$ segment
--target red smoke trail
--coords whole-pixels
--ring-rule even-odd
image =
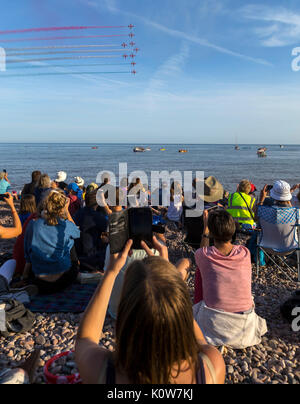
[[[119,55],[112,55],[110,56],[104,55],[100,56],[79,56],[67,57],[47,58],[28,59],[8,60],[7,59],[6,64],[15,63],[21,63],[40,62],[48,61],[65,60],[72,60],[91,59],[110,58],[118,58],[121,56]]]
[[[102,71],[104,72],[67,72],[49,73],[42,73],[16,74],[4,75],[0,75],[0,80],[1,78],[18,77],[28,77],[49,76],[53,76],[78,75],[78,76],[85,75],[89,75],[110,74],[130,74],[133,72],[131,71],[116,71],[112,72],[106,71],[107,72]]]
[[[103,50],[82,50],[62,51],[58,51],[40,52],[36,52],[16,53],[11,53],[6,55],[10,57],[13,56],[29,56],[52,55],[59,54],[86,53],[92,53],[111,52],[124,52],[124,50],[122,49],[115,49],[109,50],[111,49],[107,49]]]
[[[81,36],[71,36],[53,37],[33,38],[23,38],[4,40],[0,40],[1,43],[8,43],[37,41],[50,41],[54,40],[75,39],[80,39],[105,38],[120,37],[129,36],[126,34],[120,34],[116,35],[101,35]]]
[[[95,45],[93,44],[90,44],[86,45],[61,45],[63,46],[55,45],[51,46],[33,47],[12,48],[5,48],[5,52],[9,52],[16,51],[14,52],[27,51],[34,50],[57,49],[61,49],[90,48],[98,48],[117,47],[121,45],[117,44],[99,44]]]
[[[58,31],[67,30],[78,30],[99,29],[109,29],[114,28],[112,29],[121,28],[128,28],[128,26],[70,26],[68,27],[56,27],[38,28],[34,28],[18,30],[12,30],[0,31],[0,35],[13,34],[21,33],[42,32]]]

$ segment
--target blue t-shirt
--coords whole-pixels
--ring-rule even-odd
[[[0,195],[2,195],[6,193],[7,193],[10,188],[10,184],[4,179],[3,178],[0,182]]]
[[[59,219],[58,226],[49,226],[44,219],[38,219],[38,220],[30,222],[26,231],[24,245],[25,256],[26,262],[32,263],[32,269],[35,275],[57,275],[66,272],[70,269],[71,265],[70,251],[74,245],[74,239],[80,238],[80,231],[76,225],[70,221]]]

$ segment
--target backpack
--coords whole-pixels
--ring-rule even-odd
[[[6,306],[4,307],[5,313],[5,321],[6,331],[0,331],[0,334],[5,337],[8,337],[10,333],[24,333],[30,331],[33,327],[35,320],[34,314],[29,311],[23,304],[16,300],[5,300],[1,302]]]
[[[288,299],[285,303],[281,305],[280,310],[283,317],[290,323],[291,323],[294,321],[295,317],[293,316],[292,315],[293,310],[298,307],[300,307],[300,290],[298,290],[292,295],[290,299]]]

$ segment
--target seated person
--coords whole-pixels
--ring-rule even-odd
[[[256,224],[255,221],[255,198],[253,194],[251,196],[250,194],[252,190],[252,186],[251,182],[247,180],[244,180],[238,185],[237,192],[229,195],[228,202],[228,206],[227,210],[232,216],[242,227],[249,228],[254,228]]]
[[[189,210],[196,208],[196,202],[194,206],[184,206],[184,227],[187,232],[186,240],[184,241],[193,247],[198,249],[200,245],[202,239],[203,227],[203,215],[196,217],[190,217],[187,215]],[[214,177],[210,175],[210,177],[205,178],[204,185],[204,194],[203,199],[204,209],[208,210],[217,208],[223,201],[224,189],[221,183]],[[196,186],[197,182],[194,179],[193,185],[195,192],[193,196],[193,200],[202,200],[202,195],[196,195]]]
[[[0,195],[6,194],[9,190],[11,186],[7,176],[7,173],[5,172],[1,172],[0,175]]]
[[[168,252],[166,247],[153,241],[161,256],[155,258],[144,242],[142,246],[149,257],[142,261],[135,261],[127,269],[117,316],[116,331],[116,350],[113,354],[99,345],[111,292],[119,272],[125,266],[133,240],[129,240],[123,252],[111,256],[103,281],[99,286],[88,308],[85,313],[78,332],[75,351],[76,363],[84,383],[89,384],[223,384],[225,379],[225,365],[221,354],[215,348],[207,346],[200,329],[193,319],[189,292],[178,270],[168,262]]]
[[[51,190],[51,181],[50,177],[47,174],[43,174],[40,178],[39,184],[38,185],[35,190],[36,206],[38,206],[41,201],[46,197]]]
[[[21,197],[19,215],[22,225],[23,226],[26,221],[31,215],[35,213],[37,209],[34,195],[26,195],[26,194]]]
[[[204,232],[201,247],[195,254],[197,268],[195,282],[195,305],[194,309],[195,317],[209,343],[216,346],[225,345],[234,348],[241,349],[261,343],[261,336],[267,332],[266,322],[255,314],[252,293],[252,269],[250,253],[246,247],[232,244],[232,238],[236,229],[235,223],[231,215],[223,209],[212,211],[208,216],[208,211],[204,211]],[[209,247],[209,237],[213,238],[215,246]]]
[[[15,208],[13,199],[12,195],[8,193],[5,198],[5,202],[10,208],[13,220],[13,226],[8,228],[6,227],[0,226],[0,239],[12,239],[19,236],[22,231],[22,226],[19,217]],[[15,271],[16,266],[16,262],[14,259],[6,262],[0,268],[0,294],[7,292]]]
[[[81,191],[76,183],[70,183],[68,187],[68,198],[70,199],[69,210],[70,213],[73,218],[75,215],[81,207],[81,201],[79,197],[78,196]]]
[[[184,198],[182,189],[181,185],[177,182],[173,182],[171,186],[170,193],[170,205],[168,208],[167,214],[166,215],[169,220],[179,225],[181,221],[183,210],[183,206]]]
[[[74,240],[80,237],[80,232],[69,213],[69,200],[61,193],[57,191],[51,191],[43,203],[43,210],[39,218],[30,222],[26,230],[24,245],[25,251],[26,265],[23,278],[29,280],[38,287],[40,294],[50,294],[58,292],[65,289],[76,280],[78,273],[78,260],[74,248]]]
[[[101,212],[97,212],[98,204],[96,199],[97,191],[90,192],[86,194],[86,207],[79,210],[75,215],[74,220],[77,226],[79,226],[81,233],[80,239],[75,240],[76,251],[80,261],[81,266],[81,270],[92,272],[103,270],[104,264],[106,246],[101,239],[102,234],[107,231],[108,221],[105,215]]]
[[[138,250],[132,250],[131,256],[128,256],[125,264],[119,273],[117,277],[112,291],[108,309],[108,312],[113,319],[117,319],[117,311],[121,295],[121,293],[127,268],[129,267],[132,262],[145,259],[147,255],[144,249],[140,249]],[[176,266],[178,267],[184,280],[187,276],[187,269],[189,268],[190,264],[189,260],[180,260]],[[104,271],[108,270],[110,258],[110,246],[108,245],[106,252],[106,256],[105,260]],[[165,240],[164,236],[157,234],[158,242],[164,244]],[[152,252],[153,255],[159,255],[158,250],[153,249]]]
[[[42,173],[39,171],[36,171],[32,172],[32,179],[31,183],[25,185],[23,188],[21,195],[35,195],[35,190],[39,183]]]

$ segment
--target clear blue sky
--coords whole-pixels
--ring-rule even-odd
[[[239,143],[300,143],[300,72],[292,71],[292,49],[300,46],[300,5],[298,0],[270,1],[223,0],[17,0],[1,6],[0,30],[81,25],[135,25],[135,41],[140,50],[136,58],[138,75],[127,74],[68,76],[6,77],[16,73],[84,71],[107,71],[130,70],[131,66],[66,67],[79,62],[66,61],[64,68],[52,67],[38,69],[32,64],[25,69],[15,69],[16,65],[8,64],[6,72],[0,72],[0,142],[73,142],[194,143],[234,143],[237,136]],[[5,48],[70,44],[119,44],[124,40],[119,38],[48,42],[2,43],[3,39],[57,35],[91,35],[105,32],[93,31],[0,35],[0,46]],[[115,29],[104,33],[123,33],[129,30]],[[117,59],[103,59],[113,64]]]

